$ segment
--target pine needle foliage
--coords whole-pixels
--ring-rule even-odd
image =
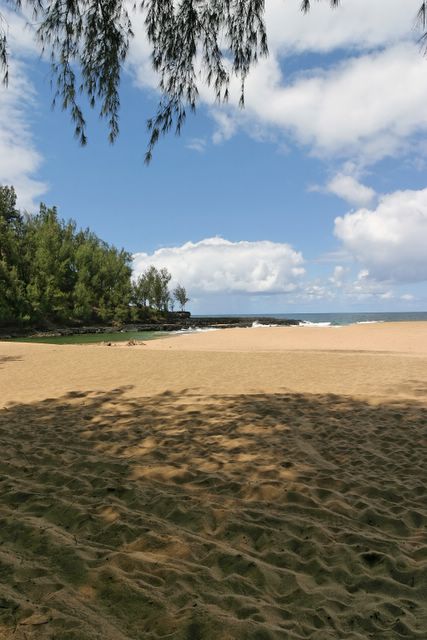
[[[145,159],[148,164],[152,158],[153,149],[161,136],[174,129],[176,134],[180,133],[188,112],[194,112],[199,98],[198,82],[205,82],[213,89],[216,100],[220,103],[228,101],[231,75],[240,78],[240,106],[244,106],[244,93],[245,81],[250,70],[260,57],[268,54],[267,36],[265,23],[265,0],[139,0],[133,4],[127,0],[5,0],[12,8],[20,10],[22,4],[29,8],[37,25],[37,37],[42,50],[51,57],[54,101],[71,114],[76,137],[83,146],[87,143],[87,127],[81,100],[85,95],[91,107],[97,107],[101,118],[107,120],[110,142],[114,142],[119,133],[120,81],[133,33],[132,24],[142,19],[151,51],[152,64],[159,77],[160,100],[155,115],[148,120],[149,139]],[[0,16],[0,71],[6,84],[8,79],[7,26]],[[424,31],[426,27],[427,1],[423,1],[418,14],[418,20]],[[314,0],[301,0],[301,10],[308,13]],[[322,0],[334,7],[339,6],[339,0]]]
[[[132,288],[131,277],[131,255],[104,242],[89,230],[77,230],[73,220],[65,221],[59,218],[56,208],[49,208],[42,204],[38,214],[30,215],[16,209],[16,194],[12,187],[0,186],[0,327],[65,325],[100,322],[119,323],[129,320]]]

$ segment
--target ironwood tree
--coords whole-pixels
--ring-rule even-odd
[[[62,108],[69,111],[74,123],[76,135],[82,145],[87,143],[86,122],[80,99],[80,95],[87,96],[90,105],[99,109],[100,116],[108,121],[109,141],[114,142],[119,132],[120,80],[136,20],[142,20],[150,47],[152,64],[159,77],[160,100],[155,115],[148,120],[149,140],[145,161],[150,162],[153,149],[160,136],[173,128],[179,135],[188,111],[196,110],[198,98],[198,79],[200,75],[213,90],[218,102],[227,102],[231,75],[237,75],[241,81],[240,104],[244,106],[244,84],[249,71],[259,58],[268,54],[268,45],[265,21],[265,0],[141,0],[133,5],[127,0],[5,0],[13,8],[20,9],[22,4],[31,13],[37,25],[36,36],[42,50],[50,56],[54,89],[54,103],[59,102]],[[7,28],[0,15],[0,65],[7,83]],[[424,31],[426,27],[427,0],[422,0],[417,19]],[[302,12],[308,12],[314,0],[293,0],[300,3]],[[341,0],[321,0],[336,8]]]
[[[77,231],[75,222],[60,220],[56,208],[49,208],[42,204],[38,213],[34,215],[19,212],[16,208],[16,196],[13,187],[0,186],[0,326],[67,324],[87,322],[121,322],[129,320],[132,283],[131,255],[104,242],[88,229]]]
[[[183,311],[184,311],[186,305],[190,300],[190,299],[187,294],[186,290],[182,285],[178,284],[173,291],[173,297],[179,305],[182,312]]]

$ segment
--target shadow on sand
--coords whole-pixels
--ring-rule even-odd
[[[115,640],[171,638],[177,640],[312,639],[381,640],[425,638],[427,620],[422,611],[426,580],[426,541],[422,534],[426,518],[424,448],[426,442],[427,408],[413,401],[373,405],[345,397],[289,394],[201,397],[190,391],[180,394],[166,393],[153,397],[129,398],[129,388],[106,393],[71,393],[63,398],[12,406],[0,412],[0,639]]]
[[[8,364],[9,363],[18,361],[22,360],[22,357],[20,356],[10,356],[0,355],[0,368],[3,366]]]

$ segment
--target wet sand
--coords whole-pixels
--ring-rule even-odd
[[[378,640],[426,638],[427,559],[425,447],[427,443],[427,322],[335,328],[298,328],[231,330],[170,338],[133,347],[0,343],[0,639],[117,640],[171,638],[175,640],[253,639]]]

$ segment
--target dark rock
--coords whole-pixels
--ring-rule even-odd
[[[10,331],[2,336],[0,330],[0,339],[9,339],[27,336],[36,337],[50,337],[118,332],[126,333],[132,331],[170,331],[189,330],[197,328],[242,328],[251,327],[255,323],[262,325],[291,326],[300,324],[299,320],[281,319],[266,317],[199,316],[193,317],[189,312],[171,312],[163,319],[156,322],[129,324],[121,326],[92,326],[70,327],[60,327],[46,331],[41,330],[29,329],[11,333]]]

